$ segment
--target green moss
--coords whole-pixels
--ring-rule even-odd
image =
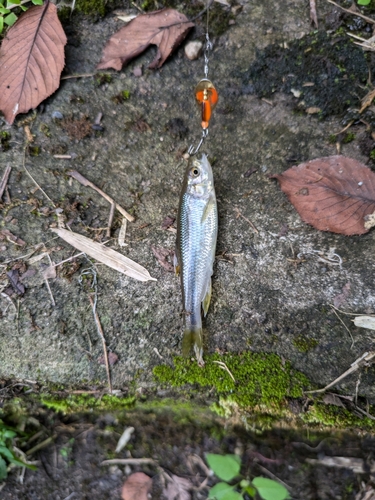
[[[175,369],[165,365],[154,367],[154,374],[159,381],[175,386],[182,386],[186,384],[192,384],[207,388],[214,388],[218,396],[222,397],[241,408],[250,408],[256,405],[264,405],[275,408],[282,407],[287,397],[296,398],[302,396],[303,388],[310,386],[307,378],[302,374],[292,369],[289,361],[283,364],[280,358],[274,354],[262,354],[246,352],[240,355],[226,354],[222,356],[218,354],[209,355],[205,358],[206,363],[203,368],[199,367],[195,361],[178,357],[174,358]],[[226,370],[216,362],[224,363],[235,379],[234,381]]]
[[[337,135],[333,134],[330,134],[328,140],[329,143],[331,144],[335,144],[337,141]]]
[[[40,146],[34,145],[29,145],[28,147],[28,151],[31,157],[32,156],[39,156],[41,150]]]
[[[345,408],[333,405],[327,405],[316,401],[309,409],[309,411],[301,416],[302,420],[306,423],[311,424],[317,424],[332,427],[349,429],[352,428],[360,428],[363,430],[370,430],[375,428],[375,421],[367,417],[362,418],[357,416],[351,411],[350,411]],[[369,412],[373,414],[374,408],[371,408]]]
[[[51,133],[49,127],[45,123],[41,123],[39,128],[42,133],[47,137],[51,137]]]
[[[345,136],[342,142],[344,143],[342,144],[346,144],[352,142],[355,138],[355,134],[350,132],[348,132]]]
[[[65,414],[73,413],[86,412],[94,410],[103,410],[110,411],[128,409],[134,407],[135,402],[135,398],[134,396],[122,398],[117,396],[107,394],[100,398],[87,394],[82,394],[78,395],[70,395],[64,398],[62,397],[56,397],[49,395],[41,395],[41,402],[46,406],[58,412],[61,412]]]
[[[302,335],[300,335],[294,339],[293,340],[293,345],[301,352],[305,353],[316,347],[318,345],[318,341],[316,339],[308,338]]]
[[[103,17],[106,12],[106,0],[77,0],[75,7],[77,11],[87,15],[94,16],[99,16]]]
[[[95,77],[95,82],[97,85],[98,86],[105,85],[103,84],[109,83],[108,84],[112,82],[112,75],[109,73],[97,73]]]
[[[3,151],[7,151],[10,147],[9,140],[10,142],[11,135],[9,132],[5,131],[1,131],[0,134],[0,150]]]

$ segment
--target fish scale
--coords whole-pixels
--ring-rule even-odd
[[[187,168],[181,193],[178,222],[176,254],[181,276],[181,284],[184,310],[185,328],[183,343],[183,352],[187,355],[192,345],[194,348],[199,364],[203,364],[203,357],[201,308],[206,297],[206,310],[208,307],[211,290],[210,285],[217,238],[217,208],[211,167],[205,154],[200,160],[194,159]]]

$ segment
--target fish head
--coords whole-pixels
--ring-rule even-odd
[[[199,197],[204,197],[210,194],[214,187],[213,182],[213,175],[211,166],[205,154],[202,154],[201,159],[193,158],[192,162],[188,167],[186,174],[187,192],[194,196]]]

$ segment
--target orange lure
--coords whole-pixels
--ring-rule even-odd
[[[203,78],[198,84],[195,90],[195,96],[197,103],[201,110],[202,121],[201,125],[205,131],[208,127],[212,112],[215,108],[218,101],[218,94],[214,86],[210,80]]]

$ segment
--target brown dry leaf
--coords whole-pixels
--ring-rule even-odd
[[[160,68],[171,53],[182,41],[194,24],[187,19],[186,16],[173,9],[165,9],[139,16],[130,22],[111,37],[104,48],[101,60],[96,69],[102,69],[113,68],[118,71],[133,58],[137,56],[145,50],[152,44],[157,45],[158,49],[154,60],[150,63],[149,68]]]
[[[333,304],[335,308],[340,308],[344,302],[346,302],[347,299],[350,292],[350,283],[346,283],[342,289],[342,293],[333,298]]]
[[[0,232],[0,241],[4,240],[5,239],[14,244],[18,246],[23,246],[27,243],[20,238],[12,234],[9,230],[5,229],[2,229]]]
[[[375,212],[375,174],[368,167],[353,159],[342,156],[332,156],[316,159],[293,167],[281,174],[270,176],[279,180],[282,189],[296,209],[303,220],[320,230],[348,235],[361,234],[368,232],[364,224],[366,216]]]
[[[167,500],[190,500],[191,496],[189,492],[193,486],[191,482],[187,479],[171,474],[172,481],[168,482],[167,487],[163,490],[163,494]]]
[[[122,488],[122,500],[148,500],[148,493],[150,492],[152,485],[152,478],[151,478],[142,472],[138,472],[130,475],[125,482]]]
[[[169,272],[174,272],[174,265],[166,259],[173,257],[174,251],[172,250],[160,247],[156,247],[152,246],[151,249],[156,258],[161,266]]]
[[[157,281],[156,279],[151,277],[148,271],[142,266],[130,259],[112,249],[108,248],[103,245],[92,240],[82,235],[60,228],[51,228],[52,231],[77,249],[83,252],[102,263],[139,281],[149,281],[147,280]]]
[[[58,17],[56,6],[47,1],[43,6],[34,6],[23,13],[13,27],[9,29],[3,41],[0,52],[0,109],[3,113],[8,123],[12,124],[17,114],[26,112],[36,107],[59,87],[60,75],[65,63],[64,52],[64,45],[68,42]]]

